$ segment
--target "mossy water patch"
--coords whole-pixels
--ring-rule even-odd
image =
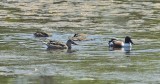
[[[145,32],[132,32],[132,37],[137,38],[137,39],[140,38],[155,39],[160,39],[159,37],[160,33],[159,31],[147,31]]]
[[[15,80],[16,76],[9,75],[5,76],[0,75],[0,78],[1,84],[9,84]],[[2,73],[3,73],[3,72],[2,71]]]
[[[11,12],[9,13],[17,12],[21,12],[21,9],[19,8],[17,8],[5,7],[1,5],[0,6],[0,10],[7,10]]]
[[[142,25],[151,25],[152,26],[153,25],[154,26],[159,24],[160,22],[160,20],[159,19],[155,19],[157,18],[155,17],[151,18],[146,18],[144,24]]]
[[[5,32],[9,33],[12,32],[8,30],[11,30],[7,28],[10,28],[5,26],[0,26],[0,31],[1,29],[0,33],[2,34],[3,33],[7,33]]]
[[[3,20],[9,22],[17,22],[30,23],[44,23],[51,22],[51,20],[49,19],[30,19],[16,18],[7,17]]]
[[[0,33],[3,34],[8,33],[10,34],[6,34],[9,35],[7,36],[12,35],[11,33],[15,33],[13,34],[17,33],[26,33],[35,32],[41,29],[35,28],[28,28],[22,27],[24,28],[20,27],[14,28],[7,26],[0,26]]]

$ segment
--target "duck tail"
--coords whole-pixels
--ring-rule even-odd
[[[42,41],[43,44],[48,45],[48,42],[46,42]]]
[[[51,40],[47,39],[44,39],[46,40],[42,39],[40,40],[43,44],[48,45],[48,42]]]

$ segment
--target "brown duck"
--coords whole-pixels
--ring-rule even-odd
[[[69,39],[66,43],[65,45],[65,43],[53,40],[54,41],[51,40],[47,43],[46,44],[49,50],[50,49],[71,49],[72,48],[71,44],[77,45],[73,40]]]
[[[88,34],[79,33],[78,33],[74,34],[74,35],[71,39],[74,41],[81,41],[88,40],[86,39],[87,35]]]
[[[34,33],[34,36],[37,37],[48,37],[50,36],[46,33],[41,31],[38,31]]]

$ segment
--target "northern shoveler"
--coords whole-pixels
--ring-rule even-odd
[[[78,33],[74,34],[74,35],[71,39],[74,41],[81,41],[88,40],[86,39],[87,35],[88,34],[79,33]]]
[[[48,37],[50,36],[46,33],[41,31],[38,31],[34,33],[34,36],[37,37]]]
[[[111,47],[119,48],[124,47],[131,47],[132,45],[133,44],[134,44],[129,36],[126,36],[125,38],[125,42],[116,40],[117,39],[111,39],[108,44],[110,48]]]
[[[44,43],[47,45],[48,49],[71,49],[71,47],[72,49],[71,44],[77,45],[74,41],[69,39],[66,43],[65,45],[65,43],[53,40],[51,40],[47,43]]]

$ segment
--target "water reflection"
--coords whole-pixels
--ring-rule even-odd
[[[78,51],[76,50],[68,49],[67,52],[68,53],[73,53]]]
[[[66,53],[74,53],[78,51],[79,50],[73,49],[53,49],[47,48],[46,50],[50,53],[57,53],[61,54],[65,52]]]
[[[132,47],[122,47],[118,48],[114,47],[109,47],[109,51],[119,51],[127,53],[125,54],[130,54],[130,53],[132,49]]]
[[[55,84],[52,76],[41,76],[39,77],[40,83],[41,84]]]
[[[15,84],[26,84],[31,83],[36,84],[34,83],[39,84],[56,84],[53,78],[55,77],[51,76],[38,76],[40,77],[36,76],[18,76],[14,79],[16,79],[15,82]]]

